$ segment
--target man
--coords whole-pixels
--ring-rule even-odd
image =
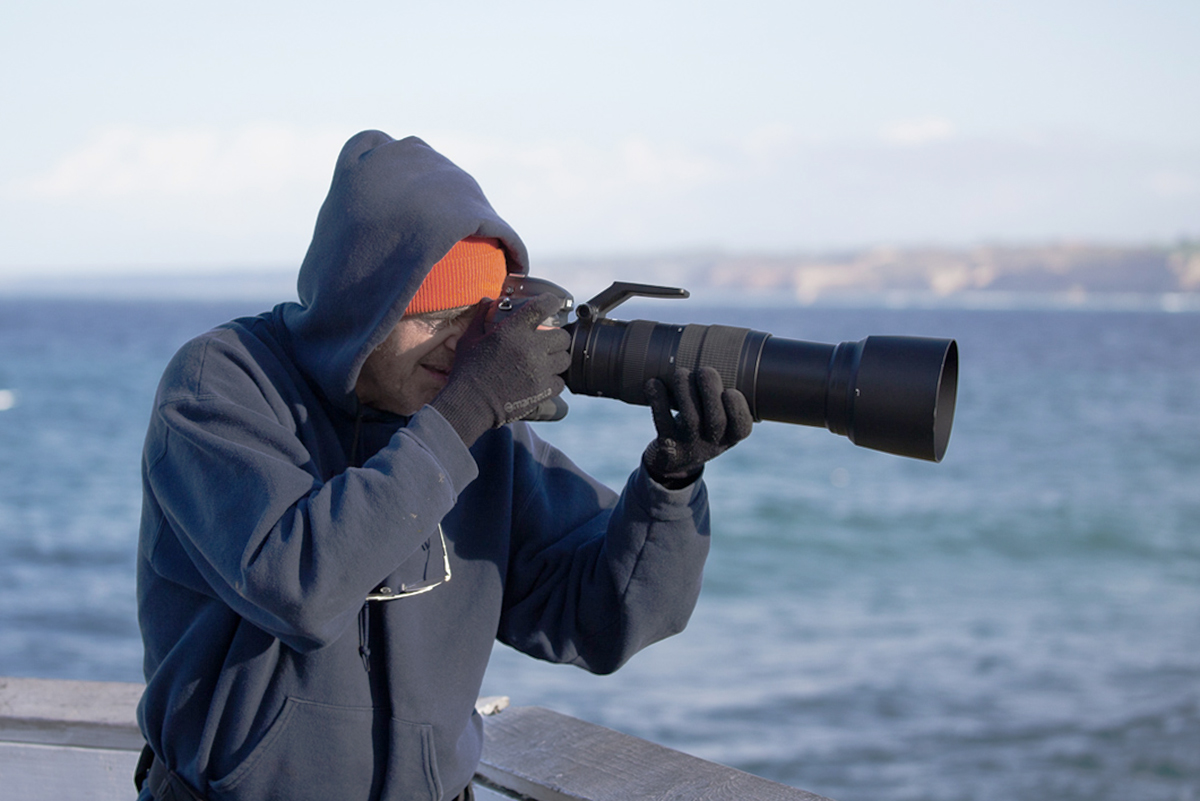
[[[555,309],[551,296],[539,297],[489,328],[481,311],[508,273],[527,270],[526,248],[469,176],[420,141],[365,131],[344,146],[297,283],[300,301],[222,326],[186,344],[167,367],[157,394],[143,455],[144,505],[138,560],[138,593],[147,685],[138,713],[152,763],[140,799],[448,799],[467,796],[482,744],[482,722],[473,709],[494,639],[539,658],[608,673],[645,645],[683,629],[695,602],[708,545],[707,499],[700,477],[703,463],[750,433],[746,400],[709,369],[669,387],[649,386],[658,435],[619,496],[590,478],[518,419],[563,389],[569,336],[538,324]]]

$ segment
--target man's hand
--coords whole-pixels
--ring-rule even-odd
[[[544,294],[528,301],[489,331],[484,330],[486,310],[482,305],[458,343],[455,360],[447,384],[430,404],[450,422],[469,448],[486,430],[523,418],[533,412],[543,400],[559,395],[565,386],[561,376],[570,366],[570,334],[558,328],[538,328],[539,323],[557,310],[562,300],[551,294]]]
[[[703,367],[694,373],[684,370],[675,371],[671,390],[679,410],[677,415],[672,415],[671,398],[665,383],[656,378],[646,381],[645,392],[650,404],[658,437],[644,451],[643,463],[650,476],[668,488],[681,488],[693,482],[702,470],[704,464],[750,435],[753,419],[744,395],[736,389],[725,389],[718,372],[713,367]]]

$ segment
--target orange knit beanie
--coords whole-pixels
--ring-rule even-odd
[[[417,314],[472,305],[484,298],[497,298],[507,274],[506,257],[497,239],[469,237],[456,243],[444,257],[434,265],[405,310],[405,314]]]

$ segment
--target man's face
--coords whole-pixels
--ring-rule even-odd
[[[450,310],[405,316],[396,325],[385,340],[369,355],[362,367],[356,383],[356,391],[362,403],[377,409],[407,416],[414,414],[423,406],[433,400],[446,384],[455,358],[458,341],[468,326],[477,307],[469,306]]]

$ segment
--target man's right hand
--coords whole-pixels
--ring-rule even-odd
[[[543,294],[528,301],[490,330],[484,328],[486,307],[482,306],[458,342],[454,364],[447,384],[431,403],[453,426],[469,448],[486,430],[523,418],[532,413],[542,401],[560,394],[565,386],[561,376],[570,366],[570,334],[559,328],[539,328],[539,323],[558,310],[561,299],[552,294]]]

